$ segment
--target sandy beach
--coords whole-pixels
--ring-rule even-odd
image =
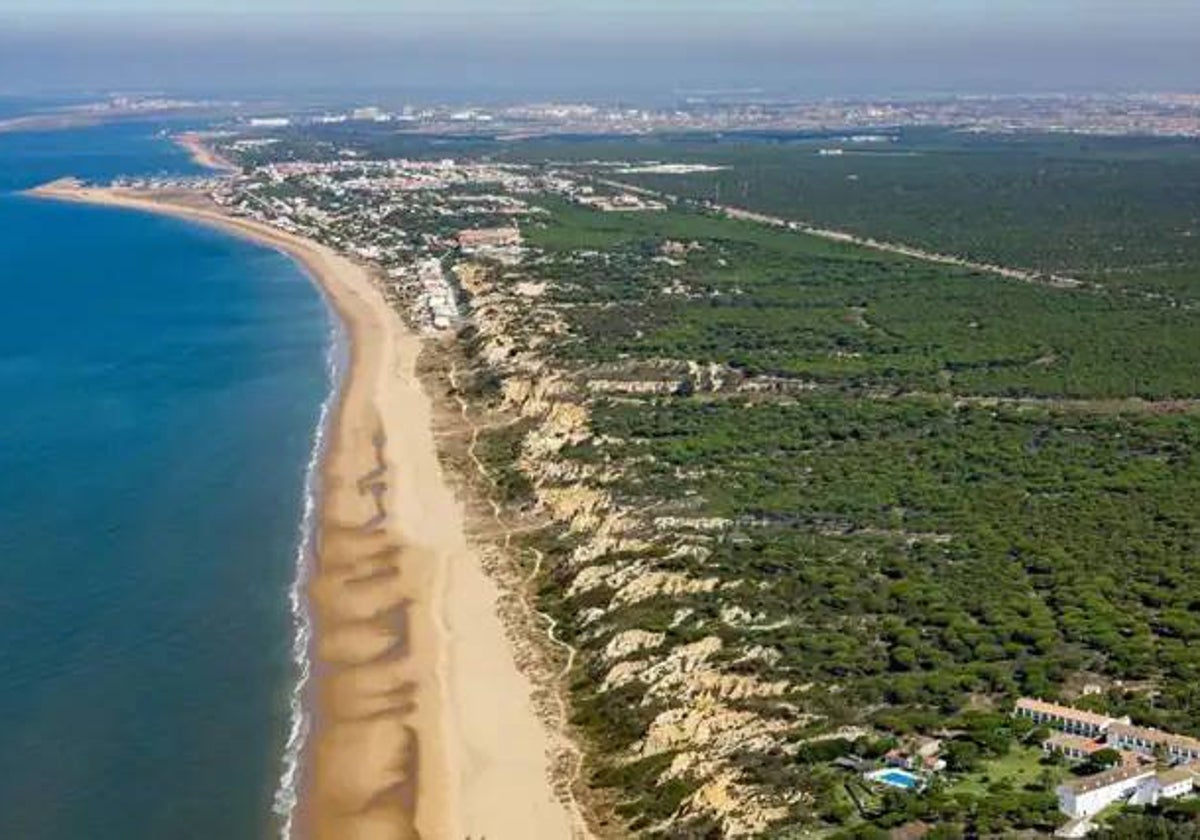
[[[186,132],[175,136],[173,140],[190,155],[192,161],[198,165],[219,172],[236,172],[240,169],[233,163],[222,156],[205,142],[205,136],[197,132]]]
[[[259,223],[228,215],[199,196],[87,188],[66,180],[35,190],[41,196],[166,214],[217,227],[290,254],[316,279],[348,331],[351,355],[327,440],[316,551],[308,589],[314,628],[311,709],[313,728],[304,757],[295,835],[323,840],[366,840],[419,837],[534,840],[574,836],[569,810],[553,793],[548,770],[551,739],[532,706],[530,683],[519,671],[496,609],[498,592],[465,536],[463,509],[448,484],[436,454],[431,403],[415,373],[421,344],[384,300],[364,268],[322,246]]]

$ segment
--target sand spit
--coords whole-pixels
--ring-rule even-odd
[[[530,684],[519,672],[496,609],[498,592],[465,538],[462,510],[447,483],[436,454],[431,405],[415,374],[420,344],[378,292],[364,268],[313,242],[226,213],[197,196],[87,188],[67,179],[38,189],[35,195],[162,213],[220,227],[291,254],[317,278],[350,336],[350,360],[329,434],[324,464],[318,544],[309,590],[314,626],[312,701],[313,729],[306,752],[296,823],[298,836],[327,840],[482,838],[493,840],[547,840],[571,837],[569,812],[554,795],[549,777],[550,738],[533,709]]]
[[[205,168],[219,172],[230,173],[239,172],[240,168],[235,164],[221,155],[208,145],[206,135],[196,132],[186,132],[173,137],[175,143],[188,152],[193,163]]]

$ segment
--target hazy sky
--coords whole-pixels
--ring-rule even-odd
[[[774,91],[813,95],[948,91],[1200,89],[1200,0],[555,0],[49,0],[0,0],[0,90],[130,87],[204,90],[332,91],[349,87],[489,92],[500,97],[570,92],[614,95],[664,93],[683,88],[760,86]]]

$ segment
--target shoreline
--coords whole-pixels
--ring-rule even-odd
[[[533,708],[531,683],[519,672],[497,610],[498,590],[467,541],[464,513],[443,474],[433,436],[433,409],[415,370],[422,344],[384,299],[363,267],[316,243],[258,222],[233,216],[195,196],[85,187],[65,179],[30,192],[36,196],[165,214],[215,227],[289,254],[317,283],[346,332],[349,356],[333,406],[319,474],[314,558],[305,590],[312,617],[309,735],[300,769],[299,801],[292,813],[298,836],[318,838],[492,838],[566,838],[572,835],[570,816],[552,789],[548,756],[551,740]]]
[[[282,767],[273,799],[272,810],[280,820],[279,840],[290,840],[294,835],[306,749],[312,724],[311,705],[313,619],[307,589],[316,555],[316,542],[318,538],[322,467],[327,452],[333,417],[341,394],[343,377],[348,363],[348,340],[345,336],[345,328],[327,300],[331,320],[330,343],[327,349],[326,364],[330,388],[320,408],[317,425],[312,436],[310,459],[306,466],[303,495],[304,504],[294,561],[293,580],[288,590],[288,599],[293,621],[292,660],[296,678],[289,697],[290,718],[287,737],[280,762]]]
[[[172,136],[172,140],[189,154],[191,161],[198,166],[220,173],[232,174],[240,172],[241,168],[217,152],[205,142],[207,136],[195,131],[190,131]]]

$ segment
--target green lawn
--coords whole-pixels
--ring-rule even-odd
[[[990,787],[999,782],[1008,781],[1014,789],[1019,790],[1030,784],[1037,784],[1047,769],[1055,775],[1055,785],[1066,772],[1064,768],[1040,763],[1042,752],[1039,747],[1016,746],[1006,756],[985,762],[980,770],[962,777],[948,786],[951,793],[969,793],[979,795],[985,795]]]

